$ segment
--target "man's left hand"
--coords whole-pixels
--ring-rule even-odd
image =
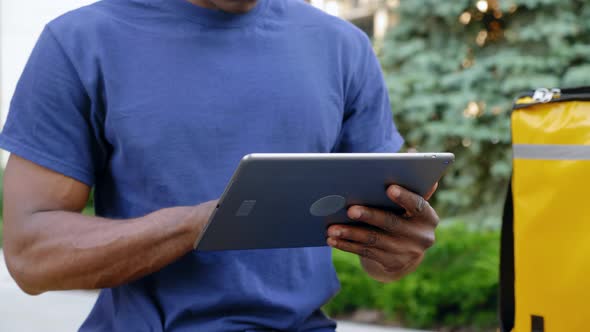
[[[425,251],[435,243],[435,230],[439,222],[439,217],[427,201],[436,190],[438,183],[423,197],[413,193],[397,185],[390,186],[387,190],[387,194],[390,199],[406,211],[405,215],[397,215],[392,212],[360,206],[351,206],[348,210],[348,217],[353,220],[363,222],[374,227],[363,227],[340,224],[329,226],[327,243],[332,247],[359,255],[362,265],[369,275],[378,281],[385,282],[397,280],[416,269],[423,259]]]

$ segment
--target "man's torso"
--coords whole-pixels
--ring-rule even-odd
[[[90,97],[92,126],[104,153],[97,173],[95,197],[97,214],[113,218],[136,217],[168,206],[191,205],[219,197],[242,156],[254,152],[331,152],[337,148],[343,117],[346,67],[345,48],[354,44],[346,34],[356,31],[295,1],[277,0],[262,1],[256,19],[229,26],[210,18],[206,21],[195,20],[158,0],[107,0],[64,16],[49,26],[70,57]],[[338,290],[329,248],[306,248],[241,252],[191,253],[159,272],[125,286],[103,291],[82,331],[185,330],[222,331],[254,329],[260,327],[282,330],[333,326],[316,311]]]

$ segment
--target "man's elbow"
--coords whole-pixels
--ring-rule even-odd
[[[30,262],[27,262],[26,258],[22,255],[10,253],[11,252],[5,250],[4,254],[7,268],[11,276],[22,291],[29,295],[39,295],[46,291],[42,286],[42,278],[35,273],[34,268],[34,264]]]

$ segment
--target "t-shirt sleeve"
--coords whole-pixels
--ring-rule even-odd
[[[92,186],[95,180],[95,172],[100,159],[100,147],[92,124],[90,99],[72,62],[50,29],[46,26],[35,46],[18,83],[10,107],[7,120],[0,136],[0,148],[47,168]]]
[[[351,65],[351,73],[345,95],[345,106],[343,123],[339,142],[336,147],[335,152],[353,153],[376,152],[397,152],[403,144],[403,139],[397,130],[393,121],[388,93],[380,65],[368,38],[364,35],[363,44],[359,45],[361,57]]]

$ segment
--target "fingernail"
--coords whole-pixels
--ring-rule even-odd
[[[331,229],[330,231],[329,229],[328,235],[331,237],[340,237],[342,234],[341,230],[337,229]]]
[[[399,187],[397,186],[392,186],[391,192],[392,196],[396,198],[400,196],[401,195],[401,191]]]
[[[327,241],[328,245],[332,247],[336,247],[338,242],[335,240],[331,238],[330,237]]]
[[[351,218],[353,219],[357,219],[361,218],[363,214],[363,210],[359,208],[358,208],[351,210]]]

